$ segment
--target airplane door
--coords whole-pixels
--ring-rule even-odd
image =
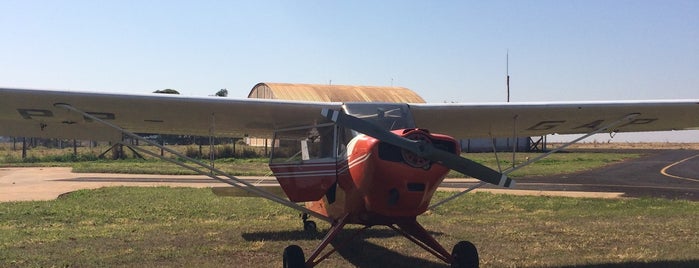
[[[321,199],[336,184],[338,173],[338,159],[337,126],[332,124],[317,125],[280,130],[275,132],[271,158],[269,166],[283,189],[292,202],[315,201]]]

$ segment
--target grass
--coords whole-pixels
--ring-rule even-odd
[[[297,212],[265,200],[253,198],[221,198],[213,196],[209,190],[181,188],[119,188],[77,191],[55,201],[0,203],[0,267],[93,267],[97,266],[210,267],[233,266],[268,267],[281,266],[281,250],[289,244],[298,244],[309,254],[322,237],[305,235]],[[699,226],[699,203],[653,199],[606,200],[570,198],[513,196],[476,193],[462,197],[418,218],[427,228],[435,232],[436,239],[449,248],[460,240],[472,240],[479,248],[482,266],[490,267],[587,267],[695,267],[699,265]],[[446,267],[436,259],[389,229],[372,228],[362,239],[353,240],[350,245],[323,263],[322,267],[361,267],[396,266]],[[0,163],[5,166],[70,166],[77,172],[188,174],[192,172],[162,161],[129,159],[116,161],[94,160],[88,155],[77,159],[69,157],[73,149],[30,151],[30,161],[17,160],[17,152],[0,147]],[[640,156],[641,154],[577,152],[560,153],[514,173],[512,177],[568,173],[602,166]],[[235,175],[263,175],[269,172],[266,158],[238,159],[218,159],[214,165]],[[497,167],[498,162],[491,153],[463,155],[491,167]],[[511,165],[511,154],[500,154],[500,164],[504,167]],[[522,163],[535,154],[518,154],[517,163]],[[327,224],[319,223],[320,229],[328,229]],[[446,193],[438,193],[437,200],[445,197]],[[341,233],[340,240],[349,234]]]
[[[640,154],[622,153],[567,153],[563,154],[556,154],[511,174],[511,177],[534,176],[542,176],[558,174],[566,174],[600,167],[640,156]],[[181,175],[196,174],[191,171],[160,160],[154,160],[126,159],[128,160],[108,161],[103,160],[69,163],[75,173],[121,173],[144,174],[170,174]],[[268,168],[268,159],[264,158],[242,159],[216,159],[214,165],[232,175],[239,176],[259,176],[268,174],[272,171]],[[464,154],[465,157],[491,167],[497,169],[497,162],[493,154],[487,153]],[[523,163],[527,157],[532,157],[537,154],[527,153],[518,157],[518,164]],[[466,177],[462,174],[452,170],[448,177],[453,178]],[[511,161],[501,159],[501,166],[506,167],[511,165]],[[60,163],[47,163],[58,167]]]
[[[197,173],[164,161],[152,159],[147,160],[135,159],[128,159],[126,160],[110,160],[72,163],[73,172],[82,173],[119,173],[142,174],[159,174],[182,175],[193,175]],[[272,173],[268,166],[268,159],[264,158],[240,159],[229,158],[227,159],[219,159],[214,162],[215,167],[235,176],[263,176]],[[209,164],[208,160],[203,162]]]
[[[539,176],[544,176],[560,174],[568,174],[591,169],[597,168],[642,156],[642,154],[636,153],[585,152],[576,152],[572,153],[559,153],[553,154],[526,167],[509,174],[510,177]],[[500,167],[504,170],[512,166],[512,154],[502,153],[497,157],[492,153],[468,153],[461,155],[464,157],[498,170],[498,159]],[[514,163],[518,166],[532,158],[537,157],[541,153],[517,153]],[[453,178],[463,177],[466,175],[453,171],[447,176]]]
[[[31,149],[26,160],[21,160],[21,152],[13,150],[7,144],[0,147],[0,166],[26,167],[35,166],[58,167],[72,167],[74,172],[85,173],[111,173],[156,174],[189,175],[197,174],[187,169],[153,158],[142,159],[106,160],[97,159],[97,155],[109,147],[85,148],[80,146],[77,157],[72,155],[72,149],[50,149],[42,147]],[[582,152],[560,153],[554,154],[527,167],[512,173],[510,177],[535,176],[542,176],[572,173],[595,168],[642,156],[638,153]],[[262,176],[270,173],[267,163],[268,158],[223,158],[215,160],[214,165],[234,176]],[[499,163],[503,170],[512,165],[512,155],[508,153],[502,153],[498,155],[499,159],[492,153],[470,153],[461,155],[497,170]],[[538,153],[517,153],[515,163],[518,165],[538,155]],[[183,152],[194,148],[190,146],[172,146],[177,150]],[[466,177],[463,174],[453,171],[447,177],[454,178]],[[141,146],[159,153],[158,149]],[[210,162],[206,159],[202,159],[206,163]]]
[[[260,198],[216,197],[207,189],[118,187],[79,191],[53,201],[0,203],[0,267],[193,267],[281,267],[281,250],[289,244],[298,244],[308,253],[321,240],[321,235],[305,235],[297,212]],[[435,234],[436,239],[449,248],[460,240],[470,240],[478,246],[482,265],[486,267],[586,267],[695,267],[699,262],[699,203],[658,199],[593,199],[497,195],[486,193],[477,193],[464,196],[420,217],[419,221]],[[394,266],[446,267],[438,260],[389,229],[376,227],[325,262],[319,267],[371,267]],[[319,228],[326,230],[329,225],[319,222]],[[349,236],[345,231],[338,239]],[[447,193],[438,193],[440,199]]]
[[[131,158],[117,160],[97,159],[100,153],[105,151],[110,147],[104,146],[90,148],[78,147],[78,155],[74,157],[72,148],[63,149],[40,147],[30,149],[26,159],[21,159],[21,150],[12,150],[10,144],[0,144],[0,166],[15,167],[71,167],[76,173],[114,173],[147,174],[193,175],[198,173],[149,156],[145,159]],[[268,158],[222,158],[214,160],[214,166],[225,171],[234,176],[262,176],[268,174],[272,171],[268,168]],[[175,150],[183,153],[197,147],[189,146],[170,146]],[[159,150],[151,146],[140,146],[159,155]],[[248,150],[248,146],[238,145],[237,153]],[[202,162],[209,164],[209,159],[201,159]],[[218,145],[217,149],[223,149],[228,147]],[[166,153],[169,158],[173,156]],[[131,153],[127,150],[127,155]]]

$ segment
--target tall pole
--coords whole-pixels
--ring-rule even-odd
[[[509,50],[508,48],[506,55],[506,79],[507,97],[507,102],[510,102],[510,85],[509,66]]]
[[[513,120],[513,139],[514,139],[513,143],[512,166],[513,170],[515,168],[516,154],[517,149],[518,145],[518,137],[516,137],[516,123],[517,115]],[[510,101],[510,86],[509,65],[509,49],[507,49],[506,56],[506,77],[507,99],[508,104]]]

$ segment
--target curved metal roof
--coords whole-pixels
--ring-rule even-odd
[[[274,83],[259,83],[252,88],[247,98],[256,98],[275,99],[326,102],[381,102],[404,103],[425,103],[425,101],[416,93],[409,89],[402,87],[355,86],[345,85],[326,85],[304,84]]]

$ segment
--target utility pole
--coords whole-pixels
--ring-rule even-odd
[[[516,158],[516,153],[518,145],[518,137],[516,137],[516,121],[517,117],[516,115],[514,119],[513,117],[513,140],[514,138],[513,145],[512,164],[512,168],[515,168]],[[507,49],[506,56],[506,77],[507,99],[508,104],[510,101],[510,86],[509,65],[509,49]]]

